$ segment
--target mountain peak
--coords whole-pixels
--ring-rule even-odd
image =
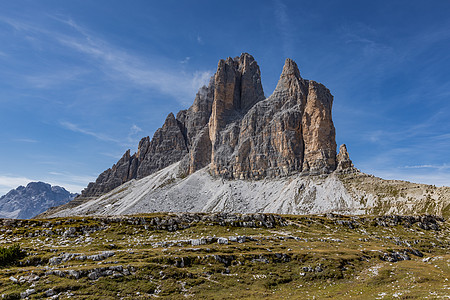
[[[299,79],[301,79],[300,72],[296,63],[296,62],[289,58],[286,58],[283,68],[282,72],[281,77],[288,76],[294,76]]]
[[[69,192],[63,188],[58,186],[51,186],[50,184],[42,182],[29,182],[26,187],[20,186],[17,188],[12,190],[0,198],[0,218],[17,218],[26,219],[31,218],[45,211],[51,207],[61,205],[73,200],[76,195]]]
[[[229,57],[218,61],[217,69],[208,86],[200,88],[191,107],[176,114],[170,113],[161,128],[156,131],[152,139],[146,138],[141,140],[137,153],[118,162],[115,167],[106,171],[99,176],[96,183],[92,183],[82,193],[83,198],[98,196],[134,178],[143,178],[180,160],[179,173],[185,176],[207,166],[213,175],[231,179],[248,178],[259,179],[267,177],[284,176],[298,172],[309,173],[328,173],[336,169],[336,147],[333,123],[331,119],[332,94],[320,84],[302,79],[296,63],[292,59],[286,58],[277,87],[273,95],[265,100],[259,67],[255,59],[247,52],[233,58]]]

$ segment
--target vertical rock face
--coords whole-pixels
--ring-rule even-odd
[[[172,113],[170,113],[167,117],[163,126],[155,132],[152,140],[148,143],[146,142],[150,139],[146,138],[142,148],[138,148],[138,152],[140,157],[139,164],[137,171],[137,178],[143,178],[180,160],[188,153],[188,147],[187,142],[183,134],[181,126]]]
[[[282,176],[301,171],[312,173],[321,173],[333,171],[336,166],[336,149],[334,125],[331,119],[332,95],[325,87],[315,82],[302,79],[296,63],[291,60],[287,59],[275,91],[270,97],[255,104],[241,119],[231,122],[217,135],[219,139],[213,145],[211,165],[211,170],[213,174],[229,178],[256,178]]]
[[[130,150],[127,151],[120,160],[110,168],[101,173],[97,178],[95,183],[91,182],[82,192],[81,197],[96,197],[102,195],[105,191],[109,191],[122,184],[130,180],[135,177],[136,173],[137,165],[136,155],[130,156]]]
[[[357,171],[357,170],[354,166],[351,159],[350,158],[345,144],[340,145],[339,153],[336,159],[337,160],[337,164],[336,171],[342,173],[351,173]]]
[[[263,91],[259,66],[251,55],[245,53],[240,56],[219,61],[216,73],[211,79],[209,85],[200,88],[191,107],[181,111],[176,116],[169,114],[162,128],[158,129],[151,140],[148,136],[140,141],[137,153],[132,155],[128,150],[118,163],[101,174],[95,183],[91,183],[82,193],[82,197],[92,197],[101,195],[129,180],[147,176],[177,161],[181,161],[179,169],[180,175],[188,175],[208,165],[211,175],[232,179],[255,179],[288,175],[294,173],[310,174],[329,173],[337,168],[335,132],[331,114],[333,98],[329,90],[320,83],[303,79],[295,62],[287,58],[274,94],[266,99]],[[347,166],[347,161],[344,156],[339,162],[339,168]]]
[[[212,109],[212,113],[209,122],[209,129],[210,139],[213,145],[215,144],[219,134],[229,122],[234,120],[240,117],[244,114],[256,103],[264,99],[264,94],[262,86],[259,67],[254,59],[251,55],[244,53],[238,58],[233,59],[229,58],[226,60],[220,60],[218,66],[214,79],[215,80],[214,99]]]
[[[306,105],[302,119],[303,137],[305,145],[303,171],[308,171],[312,173],[332,172],[336,167],[336,153],[335,130],[332,120],[331,113],[333,98],[329,90],[321,84],[313,81],[309,81],[308,94]]]

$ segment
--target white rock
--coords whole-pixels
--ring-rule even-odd
[[[36,292],[35,289],[28,289],[24,292],[20,293],[21,298],[25,298]]]
[[[228,244],[229,242],[227,238],[219,237],[217,240],[218,243],[221,244]]]
[[[18,279],[14,278],[16,277],[11,276],[10,278],[9,276],[9,280],[10,280],[14,283],[18,283],[19,282]]]

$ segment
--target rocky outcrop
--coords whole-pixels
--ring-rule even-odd
[[[148,137],[144,138],[140,143],[137,154],[138,159],[137,178],[143,178],[180,160],[188,153],[188,145],[179,122],[171,112],[166,119],[164,125],[156,131],[151,142]]]
[[[294,173],[311,174],[331,173],[337,167],[335,133],[331,112],[333,97],[328,89],[320,83],[302,78],[295,62],[287,58],[274,93],[266,99],[263,91],[259,66],[251,55],[244,53],[240,56],[219,61],[217,70],[207,86],[202,87],[197,94],[193,104],[189,109],[178,112],[176,116],[169,114],[162,128],[158,129],[151,140],[148,136],[140,141],[137,153],[131,155],[128,150],[118,163],[101,174],[95,183],[91,183],[82,193],[81,198],[97,197],[132,179],[143,178],[180,160],[179,175],[186,176],[208,166],[212,175],[230,179],[258,179],[269,177],[287,176]],[[342,161],[340,168],[345,168],[349,164]]]
[[[345,143],[340,146],[339,152],[336,158],[337,162],[337,164],[336,171],[340,173],[350,173],[358,171],[354,166],[350,158]]]
[[[243,114],[257,102],[264,99],[263,89],[261,83],[259,67],[253,57],[243,54],[240,58],[221,60],[220,59],[215,77],[215,84],[214,99],[211,116],[209,122],[209,131],[211,142],[213,146],[218,142],[220,133],[230,122],[238,118],[241,118]]]
[[[128,181],[135,177],[137,167],[137,163],[136,154],[130,155],[130,150],[127,151],[120,160],[110,168],[101,173],[97,178],[95,183],[91,182],[82,192],[81,197],[96,197],[101,195],[107,191],[109,191],[122,184],[123,183]]]
[[[302,171],[306,173],[327,173],[335,170],[336,160],[336,149],[334,125],[331,119],[331,108],[333,98],[328,89],[316,82],[302,79],[296,63],[290,59],[287,59],[275,91],[269,98],[258,102],[240,119],[227,124],[226,128],[218,132],[213,146],[210,169],[213,174],[229,178],[252,178],[259,179],[265,177],[285,176],[293,173]]]
[[[132,179],[137,179],[145,177],[182,159],[188,152],[188,146],[180,123],[176,120],[174,115],[171,112],[167,117],[163,126],[156,131],[151,141],[148,137],[143,138],[139,144],[137,153],[130,155],[129,149],[118,162],[109,169],[100,174],[95,183],[90,183],[87,188],[82,191],[81,198],[88,198],[100,196],[109,191]]]

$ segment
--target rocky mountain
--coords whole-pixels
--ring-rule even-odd
[[[121,215],[160,212],[201,212],[304,214],[334,213],[357,215],[365,214],[376,215],[398,214],[402,215],[421,214],[429,214],[450,217],[450,188],[426,185],[394,180],[385,180],[359,172],[335,172],[328,174],[301,176],[297,174],[283,177],[254,180],[227,180],[210,174],[208,166],[186,177],[178,177],[180,161],[166,168],[144,178],[127,182],[102,196],[76,205],[70,203],[49,211],[38,217],[63,217],[77,215]]]
[[[364,174],[354,167],[345,145],[341,145],[337,155],[336,151],[335,130],[332,119],[333,96],[323,84],[301,78],[296,62],[286,59],[276,88],[272,95],[266,98],[262,88],[259,66],[251,55],[244,53],[240,56],[219,61],[217,71],[208,84],[199,90],[191,107],[176,114],[169,113],[163,126],[156,131],[152,139],[146,137],[141,140],[137,152],[131,156],[129,149],[113,167],[105,171],[72,202],[47,212],[40,216],[91,215],[96,214],[111,215],[161,211],[178,212],[215,212],[219,211],[249,213],[259,212],[291,214],[306,214],[328,212],[352,214],[377,213],[414,213],[421,212],[444,215],[450,210],[450,189],[392,181],[387,181]]]
[[[49,184],[41,182],[30,182],[26,187],[22,186],[12,190],[0,198],[0,218],[10,218],[29,219],[45,211],[51,207],[65,204],[74,199],[77,194],[73,194],[61,187],[57,186],[52,186]]]
[[[208,165],[211,175],[229,179],[253,179],[272,178],[296,173],[309,174],[330,173],[336,169],[336,152],[335,131],[331,115],[333,97],[328,89],[320,83],[302,78],[295,62],[287,58],[275,92],[266,99],[262,87],[259,66],[251,55],[244,53],[239,57],[220,60],[215,74],[211,79],[209,85],[201,88],[197,94],[193,104],[189,109],[178,112],[176,118],[171,112],[162,127],[156,131],[152,139],[145,137],[140,141],[137,153],[131,155],[129,151],[111,168],[100,174],[95,183],[90,183],[78,200],[98,197],[107,192],[132,179],[141,179],[176,162],[181,161],[179,169],[181,177],[191,174]]]

